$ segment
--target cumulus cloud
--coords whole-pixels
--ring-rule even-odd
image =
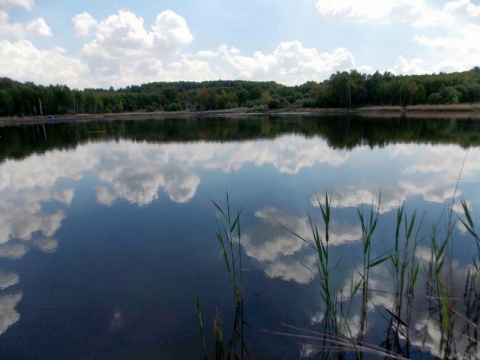
[[[381,190],[381,201],[379,213],[386,213],[399,206],[407,199],[408,193],[405,189],[394,186],[385,187],[381,189],[375,189],[373,187],[362,184],[355,185],[348,185],[344,187],[336,187],[335,190],[331,197],[331,206],[335,208],[347,208],[351,207],[355,208],[362,205],[371,205],[373,202],[374,206],[378,206],[378,198],[377,193]],[[311,206],[318,207],[320,206],[316,195],[311,197]],[[320,198],[320,204],[324,205],[324,200]]]
[[[58,83],[73,86],[80,84],[83,80],[82,78],[88,73],[88,68],[78,59],[70,57],[65,55],[65,50],[59,47],[49,50],[41,50],[35,47],[30,41],[22,40],[13,43],[6,40],[0,40],[0,67],[2,76],[10,77],[19,81],[34,81],[38,83],[47,84]]]
[[[407,75],[425,73],[428,72],[421,67],[425,60],[420,59],[413,59],[409,61],[404,56],[398,55],[395,65],[390,71],[396,74]]]
[[[47,192],[43,191],[38,192],[34,191],[30,191],[18,194],[3,195],[2,205],[0,205],[0,214],[2,214],[0,221],[0,243],[4,244],[13,239],[17,239],[25,241],[34,239],[37,233],[43,234],[43,236],[50,237],[60,228],[62,220],[65,218],[65,214],[61,211],[50,213],[43,211],[41,203],[48,200],[52,197]]]
[[[323,163],[332,166],[338,166],[348,160],[349,153],[345,150],[337,151],[329,147],[326,142],[315,139],[305,139],[304,137],[293,135],[287,135],[277,139],[275,142],[269,141],[250,141],[238,144],[225,144],[222,152],[226,158],[221,160],[213,161],[207,166],[210,168],[221,168],[226,172],[236,171],[248,164],[254,164],[257,166],[262,166],[269,164],[276,168],[279,172],[287,174],[295,174],[303,169],[311,167],[316,164]]]
[[[51,36],[52,34],[51,28],[47,25],[46,21],[41,17],[27,24],[26,29],[29,33],[40,36]]]
[[[471,2],[471,0],[455,0],[446,3],[444,8],[446,12],[457,15],[469,16],[476,17],[480,17],[480,5],[476,5]]]
[[[118,74],[124,67],[135,66],[137,72],[141,72],[142,68],[146,67],[150,72],[155,69],[148,64],[157,59],[161,61],[171,56],[179,53],[180,49],[191,42],[193,37],[184,18],[169,9],[158,14],[154,23],[150,29],[146,29],[142,18],[131,12],[121,11],[101,21],[97,21],[88,13],[79,14],[72,18],[77,35],[85,35],[94,29],[94,39],[83,46],[82,53],[88,60],[92,71],[111,72]]]
[[[65,178],[77,180],[82,177],[85,170],[93,168],[98,162],[97,156],[85,147],[80,146],[73,152],[69,152],[57,150],[47,152],[43,154],[34,154],[21,161],[8,160],[0,165],[0,190],[16,191],[22,189],[31,189],[37,187],[48,188],[53,186],[58,179]],[[55,191],[55,198],[61,202],[68,203],[73,197],[72,189],[65,189]]]
[[[0,271],[0,290],[3,290],[19,283],[19,278],[18,274],[13,272],[7,273]]]
[[[80,179],[82,172],[93,166],[95,157],[91,155],[86,156],[82,148],[75,152],[69,153],[57,150],[40,155],[35,154],[21,161],[14,161],[8,160],[0,164],[0,192],[2,199],[0,207],[0,257],[18,259],[24,256],[32,246],[46,252],[55,251],[58,242],[54,237],[66,215],[62,209],[46,210],[45,204],[55,202],[58,207],[70,205],[74,197],[74,189],[55,189],[54,186],[58,179]]]
[[[208,58],[215,57],[219,55],[219,52],[217,52],[209,50],[201,50],[203,51],[199,51],[196,55],[200,57],[204,57]]]
[[[161,188],[172,201],[181,203],[189,201],[193,197],[200,182],[200,178],[189,170],[190,167],[198,166],[208,169],[219,169],[225,172],[237,171],[250,164],[261,166],[272,164],[280,173],[293,174],[319,163],[337,166],[345,162],[348,157],[348,152],[331,150],[325,142],[314,139],[307,139],[297,136],[285,136],[274,141],[251,141],[239,143],[203,143],[192,145],[174,145],[162,146],[121,142],[96,158],[100,161],[95,167],[99,169],[99,177],[104,184],[96,189],[97,201],[109,207],[118,197],[141,206],[147,205],[158,198],[158,192]]]
[[[18,244],[20,243],[14,244],[8,243],[6,244],[1,244],[0,247],[0,257],[2,258],[19,259],[23,257],[28,251],[29,247],[24,244]]]
[[[242,242],[246,254],[260,263],[266,275],[273,278],[278,278],[288,281],[294,281],[301,284],[308,284],[314,277],[313,271],[316,267],[316,260],[311,248],[307,243],[292,233],[294,233],[308,241],[312,241],[312,232],[308,218],[295,216],[282,209],[271,207],[265,207],[255,212],[255,216],[260,220],[259,224],[250,228],[246,232]],[[359,241],[361,234],[361,229],[357,226],[351,226],[334,220],[331,224],[329,245],[338,246],[349,243]],[[319,224],[319,232],[324,233],[321,223]]]
[[[192,60],[183,55],[180,60],[169,63],[166,68],[159,71],[159,75],[164,79],[168,81],[181,81],[187,79],[194,81],[204,81],[213,79],[224,78],[226,74],[223,70],[219,69],[213,70],[209,62],[197,60]]]
[[[158,192],[161,187],[171,200],[178,203],[188,202],[193,197],[200,182],[200,178],[196,175],[191,173],[177,161],[175,161],[175,154],[165,153],[165,149],[154,145],[144,144],[135,144],[123,142],[116,149],[108,150],[101,159],[100,167],[98,169],[98,176],[108,187],[102,186],[97,189],[97,202],[110,206],[116,198],[121,198],[140,206],[145,206],[158,198]]]
[[[15,38],[20,39],[24,37],[24,33],[25,33],[24,29],[22,25],[18,23],[10,23],[9,19],[9,15],[4,11],[0,10],[0,35],[5,36],[11,36]],[[1,51],[0,54],[2,54]]]
[[[85,12],[78,14],[73,17],[71,19],[74,24],[75,31],[75,35],[80,36],[85,36],[90,34],[90,30],[96,27],[97,23],[97,22],[94,17],[90,14],[86,12]]]
[[[414,153],[410,153],[411,160],[409,165],[404,167],[402,171],[405,175],[422,174],[430,175],[441,181],[450,184],[454,184],[461,172],[461,181],[474,181],[478,176],[480,165],[479,150],[474,148],[468,150],[468,152],[464,149],[457,145],[445,145],[419,149],[421,148],[412,144],[410,148],[414,149]]]
[[[73,199],[75,191],[74,189],[66,189],[62,190],[58,190],[53,193],[53,198],[58,201],[66,205],[70,205]]]
[[[35,247],[45,253],[49,253],[54,252],[57,248],[58,244],[58,240],[56,238],[50,237],[49,238],[41,237],[42,238],[37,238],[32,242]]]
[[[22,292],[19,292],[11,294],[5,294],[0,297],[0,335],[4,333],[9,327],[15,323],[20,319],[20,315],[15,308],[22,298]]]
[[[179,54],[184,47],[192,42],[193,37],[184,18],[170,10],[165,10],[157,15],[151,26],[146,25],[143,18],[130,11],[120,11],[101,20],[96,19],[88,12],[80,13],[71,18],[75,31],[75,35],[80,37],[90,35],[94,38],[84,44],[81,51],[83,58],[88,65],[87,72],[83,78],[83,83],[106,87],[111,86],[120,87],[135,83],[148,82],[157,79],[168,81],[189,80],[198,81],[217,78],[210,69],[208,63],[188,58],[184,55],[175,60],[171,57]]]
[[[271,54],[265,54],[260,51],[256,51],[250,56],[242,55],[238,49],[224,45],[220,46],[219,51],[226,62],[233,67],[234,71],[233,78],[239,77],[245,79],[268,80],[274,79],[279,82],[289,85],[293,85],[303,83],[309,80],[321,80],[338,70],[345,70],[353,68],[355,64],[354,56],[345,48],[339,48],[335,49],[330,53],[326,52],[320,53],[314,48],[305,48],[301,42],[297,41],[281,42]]]
[[[453,71],[464,71],[472,68],[478,65],[478,60],[480,53],[480,25],[474,24],[467,24],[458,27],[455,31],[451,31],[449,35],[433,37],[424,35],[419,35],[415,36],[414,41],[418,44],[439,53],[442,53],[443,59],[435,65],[433,70],[437,72],[444,71],[452,72]]]
[[[344,19],[348,21],[381,25],[387,25],[400,22],[420,31],[426,28],[442,28],[444,35],[436,36],[419,32],[411,40],[418,45],[430,50],[429,61],[425,59],[417,59],[407,60],[403,55],[399,55],[393,68],[389,70],[397,74],[418,74],[436,72],[448,72],[468,70],[477,65],[480,52],[480,26],[474,22],[480,15],[480,5],[473,4],[471,0],[455,0],[445,3],[443,8],[429,4],[425,1],[407,0],[396,1],[392,0],[369,0],[360,2],[351,0],[318,0],[316,6],[319,13],[325,16]]]
[[[456,183],[461,171],[461,184],[465,186],[474,184],[479,175],[480,164],[478,160],[480,156],[476,149],[469,149],[467,157],[465,149],[454,145],[447,145],[431,147],[426,147],[413,144],[399,144],[388,146],[387,150],[391,160],[391,165],[383,170],[381,174],[372,174],[365,178],[355,178],[352,182],[348,181],[343,184],[336,184],[333,189],[332,198],[332,207],[340,208],[357,207],[363,205],[378,204],[378,195],[381,191],[381,202],[379,212],[383,214],[397,208],[413,197],[421,196],[425,201],[442,204],[453,199],[454,193],[457,198],[462,195],[464,187],[460,187],[456,190]],[[382,184],[378,182],[372,183],[371,179],[379,176],[384,177],[383,173],[389,173],[393,180]],[[318,207],[317,195],[312,195],[310,205]],[[318,189],[319,195],[326,192],[322,189]],[[320,201],[324,203],[323,199],[320,195]]]
[[[98,187],[96,190],[96,199],[98,203],[109,207],[113,204],[117,197],[117,196],[110,191],[107,187]]]
[[[34,5],[34,0],[0,0],[0,10],[7,10],[13,7],[22,7],[26,9],[26,10],[30,10],[33,9]]]

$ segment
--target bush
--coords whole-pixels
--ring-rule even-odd
[[[429,103],[434,104],[441,104],[443,101],[442,96],[437,92],[438,93],[433,93],[429,95],[428,100]]]
[[[281,106],[279,101],[275,99],[274,99],[268,102],[268,108],[272,110],[273,109],[279,109]]]
[[[172,103],[168,105],[165,109],[167,111],[171,112],[178,111],[180,110],[180,106],[179,105],[175,103]]]
[[[316,106],[316,102],[312,100],[307,100],[303,101],[302,107],[305,108],[315,108]]]

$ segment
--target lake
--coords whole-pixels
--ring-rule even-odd
[[[203,322],[205,344],[210,358],[215,358],[214,314],[222,318],[225,355],[235,327],[243,335],[235,340],[237,354],[259,358],[285,359],[310,358],[343,348],[346,352],[353,341],[365,347],[366,357],[376,357],[375,345],[415,358],[459,354],[476,355],[479,320],[480,280],[476,278],[477,242],[461,221],[469,224],[460,200],[464,199],[475,229],[480,226],[480,121],[450,118],[434,119],[285,115],[62,123],[0,127],[0,358],[9,359],[199,358],[204,354],[196,299],[197,293]],[[238,308],[216,231],[227,237],[221,210],[227,212],[227,195],[232,218],[234,259],[230,258],[231,271],[242,277],[241,319],[245,322],[234,322]],[[325,300],[325,275],[318,275],[318,254],[313,247],[312,224],[317,226],[323,244],[327,246],[323,213],[328,209],[328,287],[333,305],[328,307]],[[347,345],[326,343],[324,334],[341,333]],[[395,287],[403,278],[413,280],[400,297]],[[405,277],[400,277],[392,253],[404,260]],[[401,205],[404,209],[395,253],[396,225]],[[240,257],[238,252],[237,210],[240,214]],[[399,299],[403,299],[403,307],[396,313]],[[376,218],[373,236],[368,234]],[[407,336],[412,347],[405,350]],[[326,208],[326,193],[331,204]]]

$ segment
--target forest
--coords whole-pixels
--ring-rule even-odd
[[[0,79],[0,116],[37,116],[116,113],[141,111],[145,112],[168,111],[198,111],[221,110],[243,107],[255,112],[282,109],[309,108],[334,108],[353,109],[365,106],[377,106],[390,105],[403,107],[422,104],[447,104],[470,103],[480,101],[480,67],[476,66],[469,71],[423,75],[395,75],[389,72],[369,74],[362,74],[356,70],[337,72],[321,83],[311,81],[295,86],[287,86],[273,82],[261,82],[237,80],[226,81],[222,80],[198,82],[154,82],[117,89],[86,88],[82,90],[72,89],[65,85],[37,85],[32,82],[23,83],[4,77]]]

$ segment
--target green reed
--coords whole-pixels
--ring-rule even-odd
[[[390,316],[385,343],[385,349],[399,353],[408,358],[410,355],[410,327],[413,305],[415,285],[417,281],[420,268],[420,264],[415,255],[419,241],[418,232],[420,229],[420,225],[417,226],[417,233],[414,232],[417,216],[416,210],[410,218],[406,212],[404,204],[397,209],[394,246],[389,255],[391,269],[390,271],[393,281],[394,304],[392,310],[386,309]],[[406,339],[404,345],[402,345],[402,338]]]
[[[226,207],[223,208],[212,200],[213,204],[219,212],[220,219],[217,218],[217,225],[216,236],[221,248],[221,253],[230,279],[233,296],[235,303],[235,314],[231,338],[228,344],[228,351],[227,358],[243,358],[248,352],[244,340],[244,327],[245,323],[244,318],[243,278],[242,257],[242,232],[241,219],[242,209],[237,208],[235,212],[232,211],[228,192],[226,194]]]
[[[203,319],[200,304],[200,299],[198,293],[196,293],[196,306],[198,317],[199,326],[200,330],[203,348],[204,354],[204,359],[208,359],[208,355],[207,348],[205,341],[205,334],[204,332]]]
[[[315,268],[309,268],[307,264],[301,263],[315,275],[324,309],[321,332],[284,325],[303,333],[297,334],[266,331],[270,333],[318,342],[319,358],[345,358],[346,354],[353,352],[359,359],[372,355],[388,358],[410,358],[412,337],[428,336],[428,326],[434,326],[440,333],[438,356],[445,358],[475,358],[479,352],[480,324],[480,241],[472,216],[465,200],[461,200],[464,216],[458,219],[475,241],[476,251],[472,256],[472,264],[467,270],[463,279],[463,295],[456,296],[454,284],[461,284],[453,268],[452,236],[455,225],[452,209],[448,214],[443,214],[433,226],[429,235],[430,245],[430,259],[423,263],[417,255],[418,245],[426,239],[420,237],[425,215],[419,216],[416,211],[408,215],[404,204],[397,209],[394,231],[388,238],[392,240],[391,247],[379,255],[375,255],[372,249],[380,219],[381,195],[367,207],[357,207],[357,213],[361,228],[361,246],[363,261],[355,274],[352,278],[350,289],[344,290],[333,276],[340,259],[333,258],[331,252],[332,196],[326,193],[324,203],[317,197],[323,232],[313,218],[308,214],[311,237],[305,237],[288,230],[296,237],[309,245],[315,255],[316,263]],[[244,344],[243,287],[241,241],[241,210],[231,211],[230,199],[227,193],[225,209],[212,201],[218,212],[216,237],[221,248],[221,255],[231,283],[235,305],[234,327],[228,346],[227,358],[242,358],[248,353]],[[379,290],[371,287],[371,269],[384,264],[388,265],[392,288],[385,291],[393,296],[392,306],[382,307],[375,303],[371,293]],[[365,341],[371,309],[375,309],[387,322],[386,340],[379,345],[370,344]],[[222,320],[217,310],[214,327],[217,360],[224,358]],[[413,330],[411,325],[413,314],[423,314],[426,310],[428,321],[424,328]],[[358,333],[354,333],[349,314],[358,304],[360,317]],[[428,305],[423,309],[413,302],[416,297],[420,299],[427,298]],[[198,299],[197,306],[202,337],[204,333]],[[425,284],[424,294],[418,292],[422,289],[417,284],[420,278]],[[207,350],[203,339],[204,353],[207,358]]]
[[[230,281],[235,307],[235,312],[231,337],[228,343],[228,350],[226,358],[243,359],[248,353],[244,340],[244,309],[243,286],[242,251],[242,247],[241,243],[242,235],[241,209],[232,210],[228,191],[226,194],[226,204],[225,208],[221,207],[217,202],[211,200],[218,212],[216,232],[216,237],[221,249],[221,256],[225,265]],[[215,357],[217,360],[225,358],[223,332],[223,323],[222,318],[217,309],[214,320]],[[203,341],[205,358],[209,358],[204,339]],[[201,326],[201,333],[203,339],[204,337],[203,326]],[[202,324],[201,314],[199,310],[199,322]],[[199,301],[197,296],[197,309],[199,309]]]
[[[471,214],[465,199],[461,199],[461,203],[465,217],[465,221],[459,217],[460,221],[475,241],[477,251],[472,256],[472,265],[467,271],[463,295],[463,306],[464,312],[462,317],[465,321],[464,329],[462,330],[462,334],[468,341],[465,350],[466,355],[474,357],[479,354],[480,308],[480,238],[475,229]]]
[[[322,238],[318,227],[309,214],[308,217],[313,241],[305,238],[298,234],[287,229],[296,237],[310,246],[314,253],[316,261],[316,270],[309,268],[306,264],[302,263],[305,268],[314,274],[318,281],[320,288],[320,295],[325,305],[325,310],[322,322],[324,327],[323,332],[323,348],[326,348],[332,337],[337,338],[339,334],[338,313],[338,305],[337,294],[338,288],[337,284],[333,284],[331,280],[331,274],[332,270],[330,262],[329,244],[330,234],[331,204],[331,197],[325,194],[325,204],[322,204],[317,196],[317,201],[320,209],[325,230]]]
[[[357,336],[357,340],[361,344],[364,336],[367,330],[367,310],[369,299],[369,285],[370,272],[372,268],[381,264],[389,258],[387,253],[372,259],[372,255],[371,253],[373,236],[377,227],[380,210],[381,200],[381,196],[380,194],[376,210],[373,200],[370,206],[370,211],[365,211],[364,207],[357,208],[357,213],[360,221],[362,232],[363,258],[363,268],[359,270],[360,279],[355,288],[356,289],[360,288],[362,297],[361,303],[360,320],[360,329]]]

